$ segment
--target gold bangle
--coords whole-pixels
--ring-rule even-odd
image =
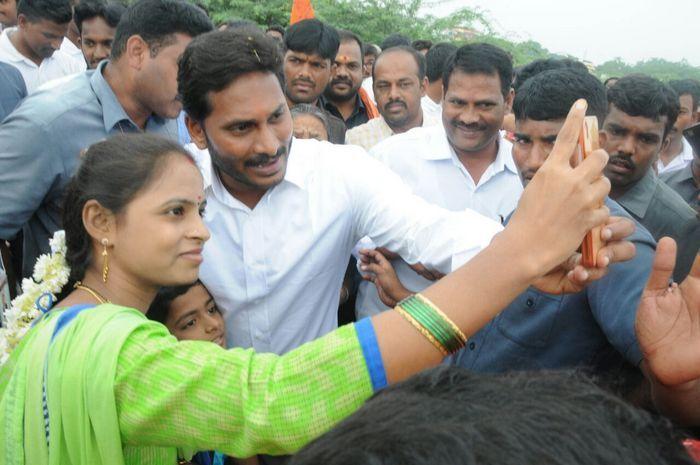
[[[441,352],[444,356],[448,356],[449,352],[436,340],[430,332],[426,329],[408,313],[404,309],[397,305],[394,309],[408,321],[413,326]]]
[[[467,337],[451,319],[434,304],[431,301],[421,294],[417,293],[418,294],[413,295],[420,300],[425,304],[429,306],[437,313],[450,325],[463,346],[466,345]]]

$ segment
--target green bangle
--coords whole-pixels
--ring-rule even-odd
[[[454,353],[464,347],[467,339],[463,332],[442,312],[426,298],[419,294],[417,294],[401,301],[398,306],[416,322],[421,326],[431,335],[433,340],[439,343],[447,353]]]
[[[457,347],[456,340],[450,330],[449,325],[447,325],[439,318],[434,318],[434,312],[431,312],[429,308],[416,299],[412,299],[401,303],[402,308],[412,316],[434,336],[449,353],[454,352]]]

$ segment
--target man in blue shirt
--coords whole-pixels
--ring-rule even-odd
[[[17,107],[20,102],[27,96],[27,92],[25,84],[21,74],[15,67],[6,63],[0,62],[0,122]]]
[[[549,295],[532,288],[521,295],[484,328],[472,337],[457,358],[457,363],[474,371],[496,371],[584,367],[596,373],[616,373],[624,367],[638,367],[643,359],[636,339],[634,325],[637,306],[652,265],[655,243],[649,232],[637,223],[637,231],[628,239],[636,245],[636,255],[632,260],[610,266],[608,275],[577,293],[565,295]],[[513,105],[516,121],[516,130],[513,154],[524,184],[532,178],[547,157],[571,105],[580,97],[588,100],[588,115],[595,115],[601,123],[607,111],[606,93],[603,85],[592,75],[576,70],[562,69],[546,71],[529,79],[517,93]],[[613,216],[631,217],[621,207],[609,198],[606,203]]]
[[[80,153],[90,145],[113,134],[144,131],[161,134],[178,140],[176,119],[182,108],[177,91],[177,62],[184,49],[194,36],[213,29],[212,23],[200,8],[180,0],[140,0],[129,7],[118,25],[109,61],[102,62],[96,70],[87,72],[29,96],[0,126],[0,239],[13,239],[21,229],[24,233],[23,274],[28,277],[38,255],[48,251],[48,238],[60,227],[60,207],[65,187],[77,167]]]

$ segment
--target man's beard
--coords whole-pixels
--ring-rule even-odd
[[[223,173],[237,182],[253,189],[266,189],[271,186],[262,186],[252,181],[245,173],[238,170],[235,163],[223,156],[217,151],[209,138],[205,133],[210,158],[213,166],[219,174]],[[285,145],[280,147],[274,155],[266,154],[257,154],[252,158],[244,162],[244,166],[254,166],[258,164],[268,163],[271,159],[285,156],[288,152],[287,147],[291,145],[291,140]]]
[[[346,80],[331,80],[325,91],[325,96],[330,100],[336,102],[346,102],[356,97],[361,84],[356,86],[350,80]],[[345,94],[339,94],[333,90],[333,83],[343,82],[349,85],[350,87],[349,91]]]

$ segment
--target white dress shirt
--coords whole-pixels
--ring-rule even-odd
[[[39,66],[28,58],[23,55],[17,50],[9,39],[9,35],[15,31],[16,27],[4,29],[0,35],[0,61],[8,63],[16,67],[22,75],[29,95],[34,92],[40,85],[49,81],[80,72],[85,70],[85,64],[84,60],[81,62],[67,54],[60,49],[55,51],[51,57],[44,59]]]
[[[428,128],[416,128],[406,133],[394,136],[377,145],[369,152],[399,175],[415,194],[429,202],[452,211],[471,209],[501,223],[516,207],[523,189],[512,155],[512,144],[501,137],[498,142],[498,151],[495,159],[476,184],[448,142],[443,125]],[[379,313],[387,308],[379,299],[374,283],[363,281],[360,286],[356,302],[356,313],[358,318]],[[432,283],[413,271],[404,260],[397,259],[392,261],[398,277],[409,290],[419,292]],[[366,241],[361,246],[370,248],[374,245]]]
[[[67,54],[73,58],[77,61],[83,64],[82,71],[87,70],[87,64],[84,55],[81,49],[77,46],[69,39],[65,36],[64,39],[59,50]]]
[[[494,235],[502,229],[501,225],[472,211],[451,212],[430,204],[413,194],[397,175],[358,147],[338,145],[314,140],[293,139],[284,181],[267,191],[252,211],[228,192],[213,169],[210,174],[211,184],[205,188],[208,202],[205,220],[212,236],[204,247],[204,262],[200,271],[200,277],[225,313],[228,342],[231,346],[252,347],[261,352],[284,353],[304,343],[315,339],[336,328],[340,289],[352,247],[364,236],[369,236],[377,244],[394,250],[411,263],[420,262],[445,272],[460,266],[488,244]]]
[[[372,76],[368,76],[370,77],[365,78],[362,83],[361,86],[367,93],[369,97],[375,104],[376,106],[376,101],[374,96],[373,85],[373,80]]]
[[[442,108],[441,103],[435,103],[427,94],[421,98],[421,106],[425,115],[427,115],[431,118],[441,121],[442,119]]]
[[[684,136],[682,139],[682,152],[670,161],[668,165],[664,165],[661,159],[658,159],[656,164],[657,170],[657,174],[659,175],[665,172],[682,169],[689,165],[693,158],[693,152],[692,148],[685,138]]]

